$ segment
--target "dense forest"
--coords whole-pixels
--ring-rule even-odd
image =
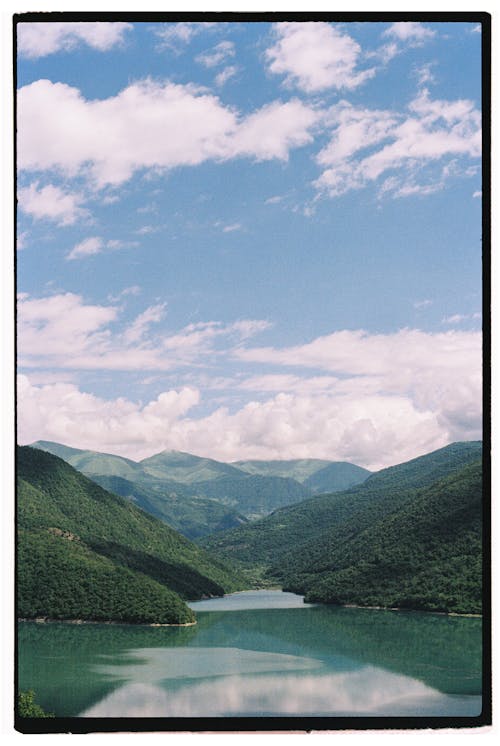
[[[280,583],[287,589],[306,594],[308,600],[345,604],[391,606],[474,613],[481,612],[481,543],[482,490],[481,479],[481,442],[454,444],[422,457],[377,473],[358,486],[342,493],[319,496],[280,510],[257,522],[204,540],[203,544],[221,557],[248,567],[258,567],[271,583]]]
[[[22,447],[18,449],[18,503],[17,507],[18,545],[17,581],[19,617],[30,618],[42,616],[59,619],[117,620],[135,622],[184,623],[193,621],[193,614],[183,600],[218,595],[241,588],[243,581],[240,577],[177,532],[122,498],[106,491],[57,457],[34,448]]]
[[[109,472],[95,479],[126,498],[110,493],[50,453],[27,447],[18,449],[19,612],[22,617],[109,619],[186,623],[194,617],[182,599],[194,599],[258,585],[278,586],[305,595],[307,601],[346,605],[394,607],[462,613],[481,613],[482,585],[482,443],[456,443],[405,463],[379,471],[346,490],[314,496],[280,508],[261,519],[250,521],[237,513],[226,513],[227,491],[234,487],[236,467],[187,454],[165,453],[149,459],[150,481],[136,482],[144,467],[127,459],[51,445],[86,468]],[[286,462],[243,462],[249,494],[239,486],[241,503],[258,509],[262,496],[259,485],[271,478],[277,486],[296,480],[282,475],[287,468],[306,483],[338,464],[306,459]],[[198,547],[165,524],[166,516],[156,479],[167,481],[170,463],[180,491],[171,504],[181,506],[174,519],[188,531],[202,521],[220,520],[210,537],[199,533]],[[215,498],[193,496],[182,492],[201,485]],[[149,514],[136,507],[140,497]],[[286,497],[278,492],[276,502]]]

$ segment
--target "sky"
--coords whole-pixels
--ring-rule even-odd
[[[350,461],[373,470],[401,462],[456,441],[481,439],[481,26],[477,23],[449,22],[144,22],[138,23],[22,23],[18,25],[17,162],[18,186],[17,239],[18,433],[21,444],[43,439],[139,459],[168,448],[227,461],[242,459],[315,458]]]

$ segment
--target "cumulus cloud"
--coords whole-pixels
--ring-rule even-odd
[[[384,36],[386,36],[397,39],[398,41],[407,42],[413,45],[419,45],[423,43],[427,40],[436,36],[436,31],[430,29],[419,22],[411,21],[406,21],[402,22],[394,22],[389,28],[384,31]]]
[[[315,111],[298,100],[271,103],[245,117],[239,115],[234,109],[224,106],[218,98],[193,86],[143,81],[132,84],[113,97],[93,101],[85,99],[79,90],[66,84],[39,80],[21,88],[18,94],[18,165],[21,170],[57,170],[71,176],[87,171],[99,187],[124,182],[140,169],[169,169],[181,166],[194,166],[209,160],[223,160],[244,156],[260,159],[287,159],[289,150],[312,141],[310,130],[319,118]]]
[[[447,180],[460,171],[459,160],[479,158],[481,154],[481,115],[471,101],[461,99],[453,101],[432,99],[425,88],[409,105],[407,114],[356,107],[344,101],[331,108],[327,117],[327,125],[333,129],[329,144],[318,153],[317,163],[326,168],[314,184],[321,191],[335,197],[353,189],[359,189],[384,177],[384,181],[380,184],[380,193],[402,196],[418,193],[431,193],[443,187]],[[435,164],[445,157],[452,158],[436,175],[427,173],[426,167]],[[429,180],[423,184],[415,183],[417,173],[421,173]]]
[[[164,392],[159,398],[145,405],[122,399],[110,402],[80,392],[74,384],[50,383],[39,388],[27,377],[19,401],[24,442],[43,437],[79,447],[108,450],[137,459],[169,447],[223,460],[314,457],[351,461],[374,469],[408,459],[455,441],[481,438],[481,335],[477,332],[452,331],[432,334],[408,329],[392,334],[339,331],[300,346],[285,348],[251,348],[244,342],[269,325],[264,321],[242,320],[227,324],[208,322],[190,324],[175,335],[157,337],[155,350],[148,344],[149,326],[162,320],[163,305],[150,306],[127,327],[129,348],[110,347],[105,333],[110,322],[116,319],[116,309],[84,306],[73,298],[62,298],[45,307],[45,324],[41,324],[42,309],[28,306],[28,320],[20,319],[33,334],[31,345],[38,344],[39,364],[43,347],[50,343],[57,354],[45,359],[64,368],[69,355],[78,362],[93,357],[93,367],[130,364],[129,354],[141,370],[184,364],[197,371],[207,356],[211,366],[217,353],[221,364],[241,365],[235,376],[222,378],[218,387],[227,391],[230,399],[211,400],[212,412],[196,418],[190,410],[201,401],[200,386],[191,383],[179,390]],[[238,391],[253,398],[234,410],[219,403],[238,399]],[[73,350],[69,345],[75,337],[72,317],[81,316]],[[51,407],[54,415],[48,418],[41,415]],[[58,315],[65,302],[65,316]]]
[[[288,86],[296,86],[307,93],[314,93],[331,88],[342,89],[352,89],[357,87],[375,74],[375,68],[366,69],[360,71],[357,67],[361,57],[361,49],[358,43],[348,35],[329,23],[319,22],[283,22],[274,25],[275,44],[266,51],[266,58],[269,64],[269,70],[273,73],[286,76],[285,81]]]
[[[66,52],[82,45],[86,45],[98,51],[107,51],[116,46],[122,45],[127,32],[132,29],[132,24],[119,22],[24,22],[17,25],[18,53],[22,56],[35,59],[62,51]]]
[[[19,207],[24,213],[28,214],[35,220],[46,220],[55,222],[59,226],[71,225],[88,215],[88,211],[81,207],[84,197],[77,193],[66,193],[60,188],[51,184],[40,187],[38,181],[32,183],[27,187],[20,188],[17,195]]]

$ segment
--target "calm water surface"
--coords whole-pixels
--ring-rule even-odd
[[[301,597],[278,591],[251,591],[191,604],[199,620],[196,626],[179,628],[120,625],[19,624],[19,688],[34,690],[41,707],[62,717],[357,716],[479,716],[481,709],[481,620],[424,613],[304,605]]]

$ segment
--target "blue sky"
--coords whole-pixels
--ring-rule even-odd
[[[352,461],[373,469],[396,463],[454,441],[481,438],[481,27],[476,23],[146,23],[23,23],[18,26],[18,249],[19,439],[27,443],[39,438],[141,458],[168,447],[221,459],[317,457]]]

